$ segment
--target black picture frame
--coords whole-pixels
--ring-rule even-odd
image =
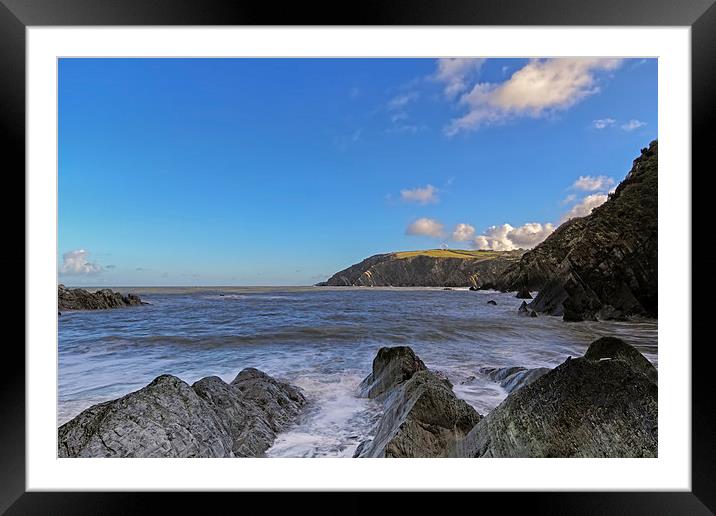
[[[25,191],[25,90],[26,26],[206,25],[414,25],[687,26],[691,27],[692,57],[692,168],[707,173],[713,139],[711,127],[716,115],[716,12],[713,0],[555,0],[538,2],[534,0],[420,0],[385,2],[366,0],[355,4],[287,3],[279,6],[271,2],[199,0],[0,0],[0,118],[5,150],[3,154],[6,200],[10,192]],[[712,514],[716,509],[716,423],[712,383],[708,381],[712,362],[709,340],[699,340],[692,344],[692,492],[487,493],[469,494],[477,507],[493,501],[509,509],[552,514]],[[159,504],[165,512],[187,507],[185,493],[75,493],[25,492],[25,354],[17,339],[6,339],[0,403],[0,511],[10,515],[31,514],[127,514]],[[375,507],[374,494],[364,495],[351,503],[343,502],[341,512],[365,512]],[[3,205],[6,225],[19,232],[18,210],[6,201]],[[423,506],[423,497],[414,495],[400,503],[404,511]],[[16,253],[2,258],[6,271],[19,269],[20,257]],[[327,503],[318,504],[302,494],[299,498],[314,510]],[[257,500],[260,495],[241,493],[241,504]],[[24,305],[16,294],[12,297],[15,310]],[[694,222],[706,217],[691,208]],[[16,188],[8,183],[11,179],[20,183]],[[675,343],[687,349],[690,343]],[[225,499],[233,494],[220,495]]]

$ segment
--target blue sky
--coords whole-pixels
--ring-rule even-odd
[[[59,216],[58,268],[60,281],[70,285],[303,285],[315,283],[371,254],[438,247],[500,249],[533,247],[568,217],[586,214],[624,177],[641,148],[657,137],[657,62],[653,59],[455,59],[61,59],[59,65]]]

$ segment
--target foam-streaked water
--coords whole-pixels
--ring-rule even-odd
[[[217,375],[230,382],[242,368],[253,367],[302,387],[311,403],[299,423],[278,437],[268,456],[351,456],[357,445],[369,435],[381,409],[375,402],[354,396],[359,381],[370,372],[372,359],[381,346],[410,345],[429,367],[443,371],[454,385],[455,392],[484,414],[501,402],[507,392],[478,372],[484,366],[554,367],[570,356],[582,355],[591,341],[602,335],[616,335],[635,346],[657,365],[657,321],[566,323],[556,317],[519,318],[516,311],[521,301],[510,294],[486,291],[427,289],[298,287],[254,288],[218,288],[133,288],[150,306],[100,311],[64,312],[59,321],[59,382],[58,423],[65,422],[90,405],[138,390],[160,374],[171,373],[190,383],[205,376]],[[492,298],[498,306],[486,304]]]

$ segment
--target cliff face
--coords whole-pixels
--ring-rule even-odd
[[[563,316],[565,320],[621,319],[633,315],[656,317],[657,313],[658,175],[658,144],[656,140],[634,161],[632,169],[604,204],[594,209],[590,215],[566,222],[541,244],[525,254],[519,262],[510,266],[496,282],[496,288],[503,290],[515,290],[525,286],[532,290],[538,290],[539,294],[528,306],[538,312]]]
[[[403,253],[393,253],[374,255],[346,269],[335,274],[325,282],[318,285],[337,286],[387,286],[402,287],[409,286],[436,287],[440,286],[457,287],[473,286],[479,288],[492,288],[495,282],[509,266],[516,263],[521,255],[522,251],[500,252],[471,252],[434,250],[425,252]]]

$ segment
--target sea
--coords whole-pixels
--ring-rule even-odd
[[[253,367],[302,388],[310,403],[295,425],[280,434],[265,455],[277,457],[351,457],[360,443],[371,436],[382,409],[379,403],[356,396],[359,383],[368,374],[377,351],[384,346],[411,346],[429,368],[448,376],[456,394],[484,415],[504,400],[508,393],[481,371],[485,368],[519,366],[528,368],[557,366],[569,357],[581,356],[591,342],[602,336],[617,336],[636,347],[658,368],[657,320],[567,323],[553,316],[525,317],[517,315],[521,300],[511,293],[462,289],[366,287],[208,287],[118,288],[114,290],[136,293],[150,305],[109,310],[63,312],[59,318],[57,422],[59,426],[90,406],[140,389],[161,374],[173,374],[190,384],[213,374],[229,382],[245,367]]]

